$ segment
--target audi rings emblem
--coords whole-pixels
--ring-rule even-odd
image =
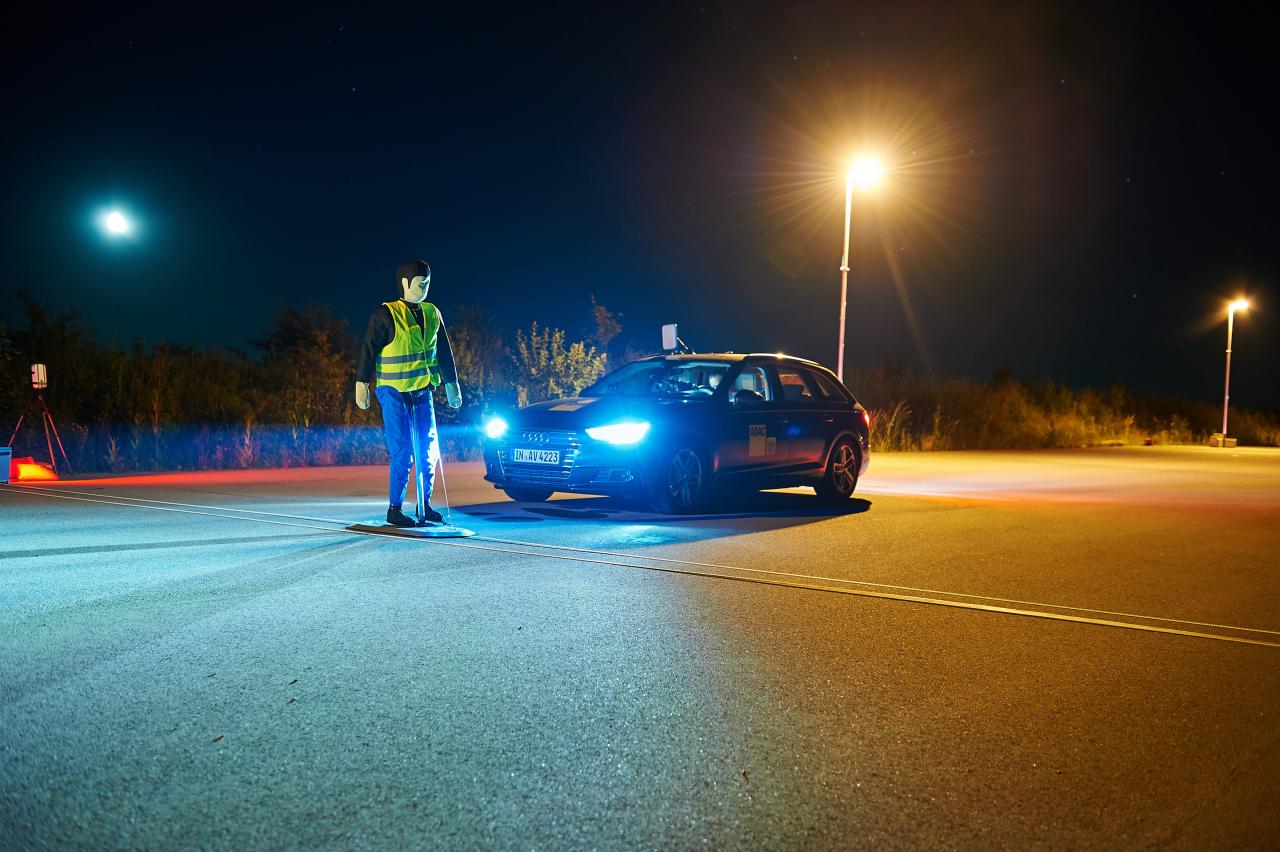
[[[525,442],[534,443],[546,443],[550,440],[549,435],[545,432],[523,432],[521,435],[521,440]]]

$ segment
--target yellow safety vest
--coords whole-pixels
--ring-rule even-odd
[[[427,388],[441,381],[437,358],[437,335],[441,324],[439,312],[432,304],[422,303],[425,331],[413,317],[407,304],[401,300],[384,303],[391,313],[395,327],[394,339],[382,349],[377,361],[376,384],[389,386],[403,392]]]

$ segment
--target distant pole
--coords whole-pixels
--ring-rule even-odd
[[[1224,388],[1223,420],[1222,425],[1222,447],[1226,446],[1227,429],[1228,421],[1229,387],[1232,347],[1234,313],[1238,309],[1242,310],[1248,308],[1248,302],[1243,299],[1238,299],[1228,305],[1228,326]]]
[[[1226,378],[1222,383],[1222,446],[1226,446],[1226,408],[1231,399],[1231,331],[1235,325],[1235,312],[1244,310],[1249,307],[1248,299],[1237,299],[1226,306]]]
[[[850,238],[851,205],[854,175],[851,169],[846,175],[845,192],[845,209],[842,262],[840,267],[841,275],[841,296],[839,316],[839,328],[837,370],[837,377],[843,384],[843,370],[845,358],[845,338],[847,295],[849,242]]]
[[[1229,385],[1232,345],[1234,308],[1229,309],[1226,357],[1226,365],[1224,385],[1224,397],[1222,431],[1223,435],[1223,446],[1225,447],[1226,441],[1228,418],[1229,392]]]
[[[863,155],[852,162],[846,171],[845,194],[845,212],[843,250],[841,266],[841,293],[837,366],[837,377],[843,384],[843,370],[845,358],[845,341],[848,271],[852,194],[855,185],[865,190],[870,190],[879,184],[884,174],[884,167],[878,158],[870,155]]]

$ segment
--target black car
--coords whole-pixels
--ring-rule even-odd
[[[831,371],[812,361],[775,354],[675,354],[648,358],[626,364],[573,397],[537,403],[486,422],[485,478],[517,501],[536,503],[559,491],[644,498],[656,511],[693,512],[705,509],[716,493],[811,485],[823,500],[848,500],[869,464],[869,415]]]

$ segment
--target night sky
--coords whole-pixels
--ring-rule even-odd
[[[787,352],[834,364],[843,202],[840,168],[856,151],[878,149],[892,170],[877,195],[855,197],[848,364],[892,358],[909,368],[984,379],[1003,361],[1022,379],[1051,378],[1076,387],[1113,385],[1207,400],[1220,399],[1226,296],[1249,294],[1256,308],[1237,319],[1232,404],[1280,407],[1280,257],[1272,31],[1250,13],[1201,7],[1183,16],[1171,5],[1118,11],[1099,5],[785,3],[728,5],[711,2],[608,10],[605,3],[441,8],[401,17],[360,5],[269,17],[221,4],[184,18],[60,7],[6,29],[4,59],[9,119],[3,137],[5,186],[0,319],[19,321],[14,294],[24,287],[52,306],[77,309],[100,342],[246,346],[283,306],[325,305],[360,329],[376,304],[391,296],[396,261],[422,255],[434,266],[432,299],[445,313],[477,303],[508,333],[536,318],[579,333],[590,325],[589,294],[623,315],[623,338],[656,349],[660,323],[674,321],[694,348]],[[135,239],[112,243],[96,230],[94,214],[116,203],[140,222]]]

